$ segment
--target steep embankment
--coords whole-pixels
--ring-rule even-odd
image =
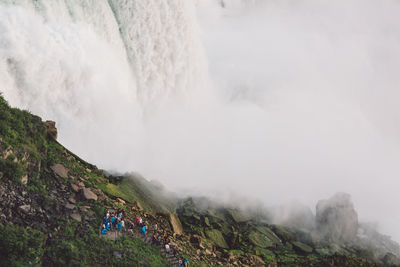
[[[99,236],[99,226],[107,208],[114,208],[122,205],[103,193],[100,188],[107,187],[109,181],[96,167],[85,162],[67,150],[55,141],[56,130],[51,123],[46,126],[39,117],[32,115],[28,112],[10,108],[4,99],[0,97],[0,229],[1,236],[0,245],[0,266],[7,266],[165,266],[169,263],[160,254],[158,249],[149,245],[138,239],[124,237],[116,241],[105,240]],[[130,208],[128,215],[132,210],[132,205],[124,205],[126,209]]]
[[[179,249],[179,254],[190,259],[192,266],[356,266],[393,266],[399,262],[395,255],[399,247],[388,238],[358,223],[357,216],[352,205],[347,198],[339,195],[318,205],[316,218],[310,211],[298,216],[296,223],[280,226],[271,224],[266,210],[258,209],[244,211],[233,207],[222,206],[205,199],[190,198],[182,200],[166,192],[161,185],[148,181],[136,174],[120,176],[105,175],[101,170],[79,158],[56,141],[57,131],[53,122],[45,122],[28,112],[10,108],[6,101],[0,96],[0,235],[0,265],[7,266],[166,266],[170,264],[158,247],[150,245],[140,239],[123,235],[115,241],[102,238],[99,234],[99,227],[107,209],[124,209],[127,220],[141,216],[150,228],[157,224],[159,234],[165,233]],[[363,230],[362,236],[357,232]]]

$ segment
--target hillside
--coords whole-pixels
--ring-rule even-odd
[[[243,210],[218,204],[204,198],[194,198],[180,199],[156,183],[148,181],[138,174],[112,175],[83,160],[57,142],[57,131],[53,122],[43,122],[41,118],[24,111],[10,107],[4,99],[0,97],[0,230],[2,237],[0,241],[0,266],[167,266],[171,265],[157,247],[138,238],[123,235],[115,241],[100,236],[100,225],[107,210],[123,209],[127,218],[133,220],[140,215],[150,227],[158,224],[158,233],[166,233],[179,250],[179,254],[189,259],[192,266],[393,266],[398,264],[399,246],[389,238],[358,222],[357,215],[347,197],[340,195],[319,203],[316,217],[306,212],[298,217],[295,224],[276,225],[271,223],[268,210]],[[304,220],[312,223],[298,226]]]

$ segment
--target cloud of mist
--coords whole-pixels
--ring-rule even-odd
[[[400,112],[397,107],[400,61],[400,23],[397,18],[400,10],[399,1],[326,1],[307,0],[295,1],[242,1],[224,0],[225,8],[221,8],[220,1],[200,0],[196,2],[199,27],[200,37],[209,66],[210,84],[198,91],[188,87],[185,96],[171,97],[170,101],[159,106],[154,102],[145,107],[144,116],[136,97],[136,82],[122,49],[118,41],[111,43],[83,21],[47,21],[26,9],[0,6],[0,53],[0,80],[3,84],[6,98],[14,105],[30,109],[47,119],[56,119],[61,142],[80,155],[104,168],[122,171],[137,171],[147,178],[161,181],[167,187],[179,192],[204,194],[229,199],[237,194],[249,199],[259,199],[269,206],[298,201],[314,208],[317,200],[327,198],[339,191],[351,194],[361,220],[378,221],[382,230],[400,240],[397,227],[400,222],[400,214],[397,210],[400,167]],[[108,32],[118,29],[110,20]]]
[[[228,133],[229,138],[239,137],[231,143],[243,145],[235,154],[237,159],[230,163],[232,173],[243,192],[263,198],[267,201],[297,199],[312,206],[316,200],[339,191],[346,191],[352,195],[362,220],[379,220],[382,230],[395,235],[398,241],[400,234],[396,229],[400,216],[396,211],[399,162],[400,113],[396,103],[400,96],[398,70],[400,66],[400,23],[396,15],[400,10],[400,3],[396,1],[304,1],[224,1],[226,9],[217,9],[218,1],[199,1],[199,15],[203,38],[209,60],[211,76],[217,85],[219,96],[227,101],[230,106],[251,106],[259,108],[255,115],[249,111],[239,112],[243,115],[235,122],[243,125],[243,134]],[[214,12],[207,12],[214,5]],[[243,173],[238,170],[242,166]]]

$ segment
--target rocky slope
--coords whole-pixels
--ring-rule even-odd
[[[45,122],[28,112],[12,108],[0,97],[0,235],[0,266],[98,266],[106,264],[112,266],[166,266],[170,265],[159,249],[146,243],[139,239],[123,235],[115,241],[105,239],[99,235],[100,224],[107,209],[124,209],[126,218],[133,219],[140,215],[150,227],[157,224],[159,233],[166,233],[177,246],[180,254],[190,259],[192,266],[398,266],[399,246],[388,237],[381,235],[369,226],[358,222],[357,214],[348,195],[340,194],[318,203],[315,217],[310,210],[301,211],[281,225],[272,224],[271,211],[258,208],[243,210],[218,204],[204,198],[194,198],[180,199],[167,191],[159,184],[147,180],[134,173],[118,176],[108,174],[81,159],[56,141],[57,131],[53,122]]]

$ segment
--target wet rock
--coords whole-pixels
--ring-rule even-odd
[[[327,200],[322,200],[318,202],[316,210],[316,220],[317,228],[321,237],[336,243],[341,243],[353,241],[356,238],[358,230],[358,217],[350,198],[350,195],[343,193],[339,193]]]
[[[76,213],[72,213],[71,215],[70,213],[70,217],[75,220],[79,222],[83,221],[82,220],[82,218],[80,214]]]
[[[174,233],[179,235],[183,234],[183,228],[181,223],[177,215],[173,213],[170,213],[169,216],[170,223],[172,226]]]
[[[82,190],[82,194],[85,199],[88,200],[97,200],[98,198],[96,194],[91,191],[91,190],[87,188],[83,188]]]
[[[68,169],[64,167],[64,166],[60,164],[57,164],[55,165],[51,167],[50,167],[53,171],[54,173],[63,178],[68,178]]]

